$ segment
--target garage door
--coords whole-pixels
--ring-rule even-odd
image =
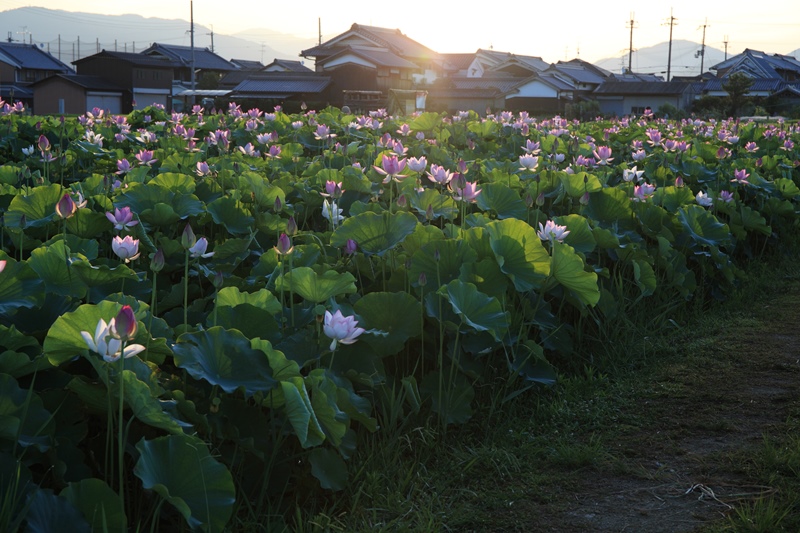
[[[97,108],[104,110],[112,114],[121,114],[121,94],[110,94],[96,93],[88,92],[86,102],[87,111]]]
[[[148,92],[140,92],[134,89],[133,96],[136,109],[141,109],[155,104],[159,104],[167,107],[169,94],[155,94]]]

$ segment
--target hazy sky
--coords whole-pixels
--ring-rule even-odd
[[[731,0],[652,2],[576,0],[538,2],[502,0],[464,2],[425,0],[378,1],[374,0],[309,0],[276,2],[267,0],[193,0],[195,23],[213,27],[216,33],[231,33],[259,27],[316,39],[319,18],[321,22],[323,41],[345,31],[353,22],[399,29],[413,39],[439,52],[472,52],[481,47],[540,57],[549,62],[577,57],[590,61],[626,54],[629,44],[628,20],[634,18],[633,48],[641,48],[669,40],[670,10],[675,19],[672,38],[701,42],[702,26],[706,23],[706,44],[722,50],[727,39],[730,55],[751,48],[771,53],[787,53],[800,48],[800,0]],[[145,16],[189,19],[191,0],[0,0],[0,11],[29,6],[107,14],[134,13]]]

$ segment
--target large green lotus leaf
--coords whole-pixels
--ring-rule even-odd
[[[140,214],[140,218],[145,222],[152,225],[164,227],[170,226],[177,223],[181,218],[171,205],[164,203],[158,203],[151,209],[145,209]]]
[[[63,241],[57,241],[48,246],[37,248],[31,252],[31,256],[28,260],[28,264],[39,276],[44,282],[47,291],[55,294],[80,298],[86,295],[87,288],[78,275],[72,272],[68,263],[68,257],[69,253]]]
[[[166,431],[173,434],[183,434],[183,427],[175,419],[164,411],[158,399],[154,397],[151,388],[145,383],[137,378],[136,374],[129,370],[123,370],[124,390],[124,402],[132,411],[135,417],[146,424]]]
[[[770,236],[772,232],[771,227],[767,225],[766,220],[759,212],[746,206],[739,206],[739,208],[732,213],[730,221],[731,225],[741,225],[747,230],[755,231],[767,236]]]
[[[367,294],[355,303],[354,309],[361,318],[359,326],[369,330],[377,330],[382,333],[374,335],[367,335],[361,338],[373,347],[380,356],[386,356],[395,354],[402,350],[409,339],[419,336],[421,330],[422,310],[421,302],[406,292],[374,292]]]
[[[81,331],[86,331],[93,336],[101,318],[107,323],[116,316],[121,308],[120,303],[105,300],[95,304],[85,304],[70,312],[65,313],[58,317],[50,328],[45,338],[43,346],[43,352],[53,366],[58,366],[84,353],[88,350],[87,346],[81,335]],[[144,345],[149,335],[143,323],[146,314],[145,310],[138,310],[134,307],[138,323],[138,332],[133,342]],[[164,345],[164,339],[158,339],[160,347]],[[151,340],[151,350],[154,344]],[[98,357],[96,353],[92,357]]]
[[[716,217],[701,206],[689,205],[679,209],[678,214],[678,219],[685,231],[680,236],[681,244],[689,244],[685,242],[688,239],[700,245],[713,247],[726,246],[730,244],[730,232],[727,225],[719,221]]]
[[[647,261],[635,259],[637,260],[633,260],[634,276],[635,281],[641,292],[641,296],[648,296],[653,294],[657,286],[656,276],[652,266]]]
[[[403,243],[402,248],[409,256],[413,256],[422,246],[431,242],[436,242],[444,240],[445,236],[443,231],[435,225],[419,224],[413,233],[406,238]]]
[[[495,260],[488,257],[472,263],[462,265],[460,272],[459,279],[465,282],[475,284],[479,291],[491,296],[502,299],[508,288],[509,280],[503,273]]]
[[[499,128],[498,122],[486,120],[488,121],[470,121],[467,127],[469,131],[474,133],[484,139],[492,138]]]
[[[67,230],[71,236],[83,239],[95,239],[103,233],[108,230],[109,222],[104,214],[87,209],[79,209],[71,217],[67,219]],[[74,250],[72,241],[69,246]]]
[[[300,368],[297,362],[287,359],[286,355],[281,351],[273,348],[272,344],[268,341],[263,339],[258,338],[250,340],[252,349],[260,350],[265,353],[269,361],[270,366],[272,370],[274,379],[281,381],[300,376]]]
[[[218,326],[228,329],[238,330],[246,337],[251,339],[260,338],[278,342],[283,334],[274,314],[251,304],[237,304],[239,305],[218,307],[215,312],[209,313],[206,319],[207,326]]]
[[[602,188],[604,189],[591,194],[589,203],[585,208],[585,215],[606,225],[616,223],[624,227],[632,227],[633,212],[631,206],[631,201],[624,189],[618,188]]]
[[[570,174],[565,172],[559,172],[558,177],[560,178],[565,190],[570,197],[575,198],[581,197],[586,192],[592,193],[599,191],[603,188],[598,178],[593,174],[589,174],[585,172],[579,172],[574,174]]]
[[[75,533],[88,533],[92,531],[89,524],[79,510],[70,501],[63,497],[55,495],[51,489],[39,489],[30,495],[28,502],[28,508],[25,516],[26,524],[25,532],[36,533],[54,533],[68,530]]]
[[[138,277],[135,271],[124,264],[120,264],[113,268],[106,265],[93,266],[89,261],[76,261],[71,264],[71,269],[83,283],[90,287],[94,287],[121,280],[129,280],[138,281]]]
[[[268,180],[263,176],[255,172],[244,172],[238,179],[238,185],[237,190],[247,196],[253,195],[255,200],[258,205],[270,208],[275,204],[275,199],[279,198],[283,206],[286,205],[286,200],[285,193],[280,187],[270,184]]]
[[[216,306],[221,307],[234,307],[241,304],[248,304],[273,314],[278,314],[281,310],[281,304],[271,292],[265,289],[261,289],[253,293],[241,292],[237,287],[225,287],[218,292],[216,299]]]
[[[325,440],[325,435],[316,416],[302,377],[295,377],[280,382],[285,401],[286,415],[302,447],[307,448],[317,446]]]
[[[439,289],[438,294],[449,301],[454,312],[458,314],[462,321],[478,331],[486,331],[492,334],[497,341],[501,340],[509,325],[509,316],[497,298],[490,297],[478,291],[475,285],[458,280],[454,280]]]
[[[21,217],[25,216],[25,227],[38,227],[46,225],[57,218],[54,208],[65,192],[59,184],[35,187],[25,195],[19,194],[12,199],[4,216],[4,226],[14,228],[21,226]]]
[[[194,177],[185,174],[172,172],[163,172],[159,174],[148,183],[150,185],[158,185],[177,193],[190,194],[195,191],[196,183]]]
[[[665,209],[671,213],[676,213],[681,206],[694,203],[695,199],[689,187],[682,187],[669,186],[657,189],[654,195],[654,201],[659,204]]]
[[[420,193],[409,195],[411,205],[421,216],[426,216],[429,205],[432,211],[434,219],[443,217],[448,220],[454,220],[458,212],[458,207],[452,197],[441,193],[438,190],[429,188]]]
[[[573,214],[565,216],[555,217],[554,220],[557,224],[566,226],[570,232],[565,240],[577,251],[584,254],[592,252],[598,244],[587,219],[581,215]]]
[[[481,186],[481,193],[477,198],[477,203],[479,208],[484,211],[494,211],[499,219],[511,218],[526,219],[527,207],[517,192],[503,184],[497,183],[488,183]]]
[[[154,491],[176,508],[183,516],[192,529],[214,533],[223,531],[232,514],[235,501],[235,488],[232,475],[225,466],[210,455],[205,443],[198,438],[186,435],[169,435],[148,441],[143,438],[135,445],[140,455],[134,469],[134,474],[141,479],[144,488]]]
[[[379,213],[365,212],[344,220],[341,226],[336,229],[331,236],[331,245],[337,248],[345,247],[348,239],[353,239],[358,245],[360,251],[368,255],[375,254],[381,256],[399,244],[414,231],[418,223],[417,218],[409,212],[400,212],[392,214],[387,212]]]
[[[173,224],[178,220],[187,218],[204,212],[203,205],[197,197],[192,194],[174,192],[167,188],[153,183],[146,184],[132,184],[129,190],[118,197],[115,203],[118,207],[130,207],[133,212],[138,213],[143,220],[150,223],[164,226]]]
[[[597,282],[597,274],[593,272],[585,272],[584,267],[584,262],[570,245],[558,242],[553,242],[553,249],[551,275],[553,279],[576,295],[583,304],[593,306],[599,301],[600,292]]]
[[[661,236],[666,238],[671,241],[674,240],[673,225],[673,218],[668,211],[661,207],[648,202],[644,203],[638,203],[636,206],[636,211],[644,233],[651,237]]]
[[[248,209],[245,208],[242,203],[230,197],[222,197],[210,203],[206,206],[208,211],[212,216],[214,222],[223,226],[232,234],[249,234],[253,228],[255,220]]]
[[[319,275],[310,267],[296,267],[276,280],[276,289],[285,291],[293,290],[297,294],[309,301],[320,303],[339,295],[356,293],[357,289],[355,285],[355,277],[348,272],[339,273],[333,270],[327,270],[323,275]]]
[[[214,253],[214,258],[216,262],[224,263],[237,264],[246,259],[251,253],[249,248],[253,241],[247,238],[227,238],[224,242],[215,244],[213,249]]]
[[[101,531],[111,533],[127,533],[127,518],[115,491],[111,489],[105,481],[95,478],[88,478],[75,482],[69,483],[67,487],[61,491],[60,496],[66,499],[81,512],[91,526],[92,531]]]
[[[435,290],[441,285],[446,284],[460,276],[462,266],[476,261],[478,254],[463,240],[455,240],[449,239],[431,242],[425,245],[413,255],[409,272],[409,277],[413,286],[418,286],[420,277],[424,273],[428,284]]]
[[[7,264],[0,277],[0,315],[11,316],[15,310],[22,308],[29,308],[41,305],[45,298],[44,283],[34,270],[25,262],[19,262],[7,258]]]
[[[339,454],[328,448],[316,448],[309,453],[309,459],[312,469],[312,475],[319,480],[321,488],[336,491],[342,490],[346,487],[348,474],[346,464]]]
[[[59,234],[42,244],[46,247],[60,241],[65,242],[71,253],[83,255],[87,260],[92,261],[98,257],[99,247],[98,241],[93,239],[84,239],[68,233],[65,240],[63,234]],[[86,210],[78,210],[81,212]],[[104,216],[103,219],[107,221]]]
[[[554,385],[557,379],[557,373],[554,367],[546,361],[543,348],[531,340],[527,340],[517,345],[514,350],[514,359],[511,365],[513,370],[517,372],[526,382],[533,383],[538,383],[546,385]],[[507,401],[527,389],[528,388],[513,392],[505,397],[503,401]]]
[[[425,112],[414,118],[409,124],[410,129],[413,131],[431,131],[437,126],[441,125],[442,119],[438,113],[429,112]]]
[[[795,184],[793,180],[786,178],[779,178],[774,181],[775,185],[785,199],[792,199],[797,197],[800,193],[800,188]]]
[[[334,446],[338,448],[342,445],[349,426],[349,416],[341,410],[337,404],[338,395],[335,383],[326,377],[324,369],[315,369],[306,380],[311,389],[311,404],[317,419],[325,434],[327,440]]]
[[[234,329],[227,330],[221,327],[212,327],[210,329],[181,335],[173,348],[175,365],[184,369],[195,379],[204,380],[223,389],[227,392],[232,393],[241,387],[247,396],[267,392],[276,386],[268,360],[260,350],[254,350],[250,345],[250,340],[239,331]]]
[[[773,197],[767,199],[763,209],[763,214],[783,217],[794,218],[795,212],[794,204],[788,200],[783,200]]]
[[[546,249],[542,246],[541,241],[536,232],[531,226],[521,220],[511,219],[492,222],[486,226],[490,236],[490,245],[500,269],[510,278],[518,291],[525,292],[540,287],[543,281],[550,273],[550,257]]]
[[[18,445],[24,447],[34,446],[41,451],[47,450],[53,443],[53,434],[55,430],[55,422],[52,415],[45,409],[41,398],[35,392],[20,388],[14,378],[6,374],[0,374],[0,439],[14,443],[9,448]]]

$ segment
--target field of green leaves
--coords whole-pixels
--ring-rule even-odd
[[[388,402],[395,415],[430,414],[443,433],[453,424],[468,424],[476,406],[476,389],[499,375],[509,379],[501,401],[512,401],[525,391],[550,384],[572,360],[585,360],[635,305],[648,300],[654,324],[693,299],[722,298],[741,281],[741,266],[798,229],[800,132],[795,124],[623,119],[582,123],[504,113],[482,118],[473,112],[394,117],[380,111],[357,117],[332,108],[295,115],[238,108],[180,114],[153,107],[114,117],[97,110],[77,118],[35,117],[0,104],[0,530],[49,531],[68,521],[74,531],[179,530],[223,531],[235,515],[282,517],[311,493],[344,490],[360,433],[382,431],[375,411]]]

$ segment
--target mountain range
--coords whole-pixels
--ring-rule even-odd
[[[98,52],[102,49],[134,52],[143,50],[154,42],[188,46],[191,40],[189,22],[181,19],[167,19],[137,15],[105,15],[32,7],[24,7],[0,12],[0,38],[35,43],[68,64],[75,60]],[[242,59],[257,60],[266,65],[276,59],[298,59],[301,50],[313,47],[317,43],[315,39],[300,37],[265,28],[254,28],[227,35],[215,33],[212,27],[195,24],[195,46],[212,48],[218,54],[227,59]],[[669,44],[665,42],[635,50],[631,59],[632,70],[636,72],[661,74],[665,79],[668,66]],[[699,43],[683,40],[673,40],[670,67],[671,75],[697,75],[700,71]],[[613,72],[621,72],[628,67],[628,53],[617,57],[601,59],[594,64]],[[704,70],[724,60],[725,52],[706,45],[703,61]],[[800,48],[787,55],[800,56]],[[771,54],[777,51],[764,50]]]

